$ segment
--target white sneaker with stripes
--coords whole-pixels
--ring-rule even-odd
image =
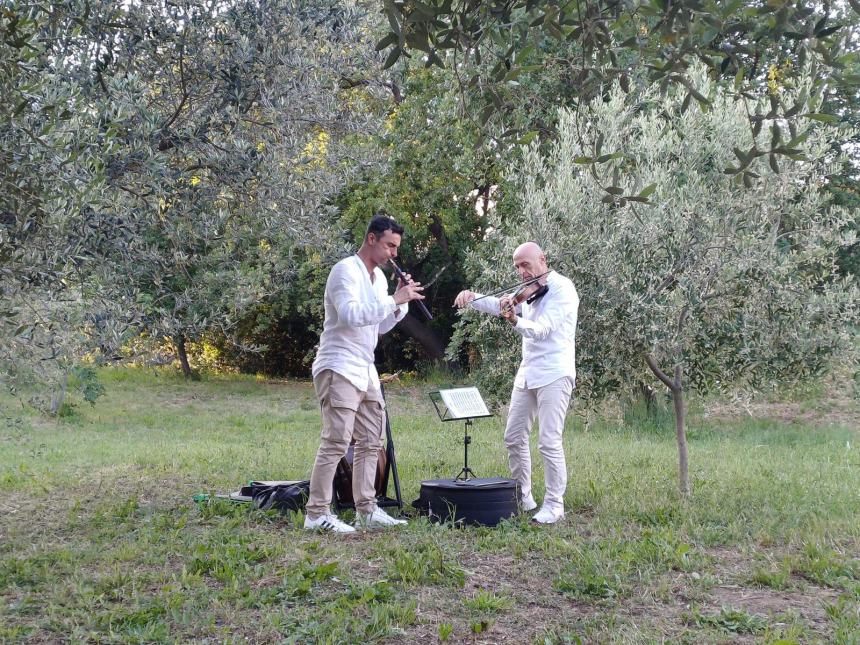
[[[532,521],[542,524],[555,524],[564,518],[564,513],[563,509],[547,507],[548,506],[544,506],[532,517]]]
[[[393,518],[380,508],[378,507],[368,514],[357,512],[355,525],[367,529],[372,528],[398,526],[407,524],[407,520]]]
[[[337,516],[329,514],[321,516],[318,518],[312,519],[306,515],[304,523],[304,529],[337,533],[347,533],[356,532],[355,528],[343,522]]]

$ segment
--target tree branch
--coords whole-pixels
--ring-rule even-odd
[[[645,354],[645,360],[652,372],[668,387],[673,391],[677,389],[674,381],[660,369],[652,355],[648,354]]]
[[[179,59],[180,79],[182,96],[179,104],[169,119],[162,125],[161,130],[166,131],[176,120],[183,109],[188,98],[188,94],[186,84],[184,62],[184,37],[179,46]]]

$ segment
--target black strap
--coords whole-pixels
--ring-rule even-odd
[[[538,289],[535,293],[526,300],[526,303],[530,305],[540,298],[548,292],[548,284],[544,284],[543,286]]]

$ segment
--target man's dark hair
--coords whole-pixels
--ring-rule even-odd
[[[382,214],[376,214],[371,220],[369,224],[365,236],[365,240],[370,233],[374,233],[378,240],[387,230],[391,230],[394,234],[403,235],[405,229],[389,216]]]

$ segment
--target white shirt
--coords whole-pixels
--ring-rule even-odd
[[[530,305],[524,302],[518,309],[518,321],[514,328],[522,337],[522,359],[514,383],[515,387],[532,389],[545,386],[560,378],[569,377],[575,382],[575,336],[579,299],[575,286],[569,279],[553,271],[547,275],[548,291]],[[475,309],[495,315],[500,314],[499,297],[486,297],[469,304]]]
[[[364,263],[357,254],[339,261],[332,269],[326,283],[324,300],[325,318],[318,351],[312,366],[313,377],[323,370],[329,369],[345,377],[361,391],[380,388],[379,378],[374,363],[374,352],[379,336],[392,329],[407,313],[407,307],[399,307],[389,293],[385,276],[379,267],[374,268],[373,280]]]

